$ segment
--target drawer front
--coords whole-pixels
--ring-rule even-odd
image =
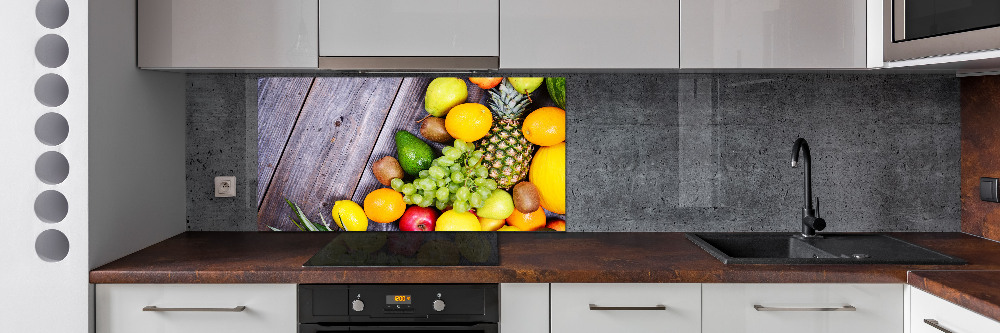
[[[806,333],[867,332],[878,333],[903,331],[904,285],[898,284],[703,284],[703,332],[710,333],[780,333],[787,332]],[[847,305],[855,307],[855,311],[820,311],[819,309],[842,309]]]
[[[185,285],[163,284],[154,285],[142,284],[98,284],[96,288],[96,327],[98,333],[139,332],[180,332],[189,333],[212,332],[293,332],[297,331],[296,304],[296,286],[292,284],[249,284],[213,285],[199,284]],[[203,311],[209,309],[231,309],[244,305],[244,310],[237,312]],[[164,311],[142,311],[146,306],[154,306]],[[169,311],[178,308],[185,309],[196,308],[202,311]]]
[[[420,1],[400,0],[319,0],[319,56],[351,56],[355,57],[388,56],[414,57],[419,56],[499,56],[499,0],[424,0]]]
[[[626,332],[633,333],[656,332],[700,332],[700,301],[701,285],[697,284],[551,284],[551,332]],[[591,304],[596,305],[598,309],[592,309]],[[652,309],[662,305],[662,309]],[[645,308],[644,310],[626,308]]]
[[[939,333],[944,332],[925,322],[925,319],[936,321],[938,326],[953,333],[1000,332],[1000,323],[957,305],[915,288],[910,288],[911,311],[910,316],[910,333]]]

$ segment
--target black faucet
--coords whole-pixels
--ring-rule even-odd
[[[817,237],[816,232],[823,230],[826,226],[825,220],[817,216],[812,204],[811,171],[811,158],[808,144],[804,138],[799,138],[794,142],[791,163],[793,168],[798,167],[799,153],[801,150],[803,154],[804,174],[804,201],[802,223],[802,237],[812,238]],[[817,199],[817,209],[818,207],[818,197]]]

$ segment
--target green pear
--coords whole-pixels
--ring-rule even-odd
[[[498,189],[493,191],[489,197],[484,202],[483,206],[476,210],[476,214],[480,217],[491,219],[505,219],[511,215],[514,211],[514,203],[511,195],[505,191],[500,189]]]
[[[535,90],[543,83],[544,77],[509,77],[508,80],[515,89],[517,91],[525,95],[529,94]]]
[[[454,107],[465,102],[468,97],[468,91],[464,80],[459,78],[451,77],[439,77],[431,81],[426,91],[425,98],[425,109],[431,116],[438,117],[443,117]]]

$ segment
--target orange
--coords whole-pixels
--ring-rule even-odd
[[[556,107],[543,107],[534,111],[527,116],[523,122],[522,131],[526,139],[532,143],[541,146],[551,146],[565,141],[566,114],[564,110]]]
[[[543,210],[539,209],[530,213],[522,213],[516,210],[505,220],[511,225],[521,230],[528,231],[533,231],[546,226],[546,216]]]
[[[364,210],[365,214],[370,220],[381,223],[390,223],[400,218],[404,213],[406,206],[400,193],[388,188],[382,188],[373,191],[366,196],[364,200]]]
[[[477,85],[482,89],[487,90],[495,87],[501,83],[503,78],[501,77],[468,77],[469,81]]]
[[[565,180],[566,174],[566,160],[565,143],[560,143],[552,146],[539,148],[532,160],[529,172],[529,181],[537,187],[539,194],[540,203],[543,208],[557,214],[566,214],[566,201],[565,203],[566,184]]]
[[[554,220],[552,221],[547,223],[546,227],[552,229],[556,231],[566,231],[566,228],[565,221],[561,220]]]
[[[480,139],[488,133],[492,125],[492,113],[486,106],[476,103],[465,103],[453,107],[446,116],[445,123],[446,131],[454,138],[470,143]]]

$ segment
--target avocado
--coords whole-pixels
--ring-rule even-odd
[[[412,134],[404,130],[396,131],[395,137],[398,159],[403,171],[408,175],[416,177],[420,171],[429,169],[436,154],[432,148],[426,143]]]

